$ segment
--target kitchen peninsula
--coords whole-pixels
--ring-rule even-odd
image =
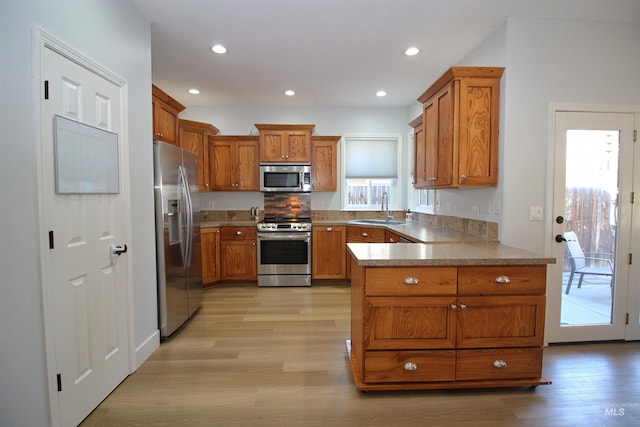
[[[534,386],[551,383],[542,374],[542,350],[544,331],[546,279],[546,266],[556,260],[489,241],[467,241],[455,243],[375,244],[351,243],[347,245],[351,257],[351,340],[347,341],[354,380],[358,390],[391,390]]]

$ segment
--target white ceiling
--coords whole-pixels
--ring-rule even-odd
[[[248,106],[310,106],[407,107],[449,67],[457,63],[508,18],[591,20],[631,23],[640,23],[640,0],[130,0],[151,22],[153,82],[185,105]],[[214,55],[209,48],[215,43],[222,43],[229,49],[226,55]],[[407,57],[402,53],[411,45],[421,49],[419,56]],[[287,89],[296,90],[296,97],[287,97],[282,93]],[[189,88],[198,88],[202,93],[196,96],[186,93]],[[383,98],[376,97],[375,93],[382,89],[389,94]]]

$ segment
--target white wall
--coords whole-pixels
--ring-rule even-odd
[[[340,135],[369,133],[402,135],[403,145],[403,173],[408,170],[407,134],[408,130],[407,108],[361,108],[339,107],[212,107],[188,106],[179,116],[183,118],[210,123],[220,129],[220,134],[235,135],[259,134],[254,124],[265,123],[292,123],[315,124],[315,135]],[[236,193],[220,192],[201,193],[201,210],[235,210],[244,209],[249,210],[251,206],[263,207],[263,195],[258,192]],[[340,191],[312,193],[312,208],[320,210],[340,210]],[[401,192],[401,208],[405,208],[404,192]],[[339,154],[338,159],[340,165],[341,159]]]
[[[45,362],[39,251],[43,230],[39,230],[37,197],[36,144],[36,127],[34,112],[38,105],[34,98],[33,78],[39,74],[32,67],[32,26],[35,25],[124,78],[128,83],[130,160],[133,166],[131,170],[132,222],[131,260],[133,267],[135,302],[135,341],[137,347],[157,330],[155,288],[155,265],[153,231],[153,184],[152,175],[150,26],[129,2],[105,0],[64,1],[36,0],[0,0],[0,91],[3,101],[0,105],[0,232],[1,238],[0,255],[0,426],[44,426],[50,423],[47,395],[48,383],[54,379],[45,377]]]

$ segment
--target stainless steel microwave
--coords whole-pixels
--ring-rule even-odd
[[[311,165],[279,164],[261,164],[259,168],[260,172],[260,191],[265,192],[311,192]]]

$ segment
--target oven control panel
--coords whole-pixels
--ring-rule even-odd
[[[312,224],[309,222],[262,222],[257,224],[257,231],[262,232],[310,232]]]

